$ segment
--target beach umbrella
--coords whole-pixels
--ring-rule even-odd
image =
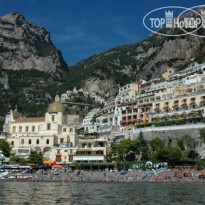
[[[57,165],[53,165],[52,168],[62,168],[62,165],[61,165],[55,164]]]

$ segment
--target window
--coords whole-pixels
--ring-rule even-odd
[[[29,127],[27,125],[25,128],[26,133],[27,132],[29,131]]]
[[[47,123],[47,130],[50,130],[51,128],[51,124],[49,123]]]
[[[31,139],[29,139],[28,144],[31,144]]]
[[[46,144],[49,144],[49,139],[47,139],[46,142]]]
[[[22,139],[21,142],[22,146],[24,143],[24,139]]]
[[[12,130],[12,132],[16,132],[16,127],[14,126]]]
[[[64,142],[64,138],[60,138],[60,143],[63,143]]]
[[[55,121],[55,115],[52,115],[52,121]]]
[[[70,128],[70,132],[73,132],[73,128]]]
[[[22,132],[22,126],[19,126],[19,132]]]
[[[70,154],[73,154],[73,150],[70,150]]]
[[[39,139],[37,139],[36,142],[36,144],[39,144]]]
[[[11,141],[11,145],[14,146],[14,141]]]
[[[66,128],[63,128],[63,132],[66,132]]]
[[[90,144],[89,142],[88,147],[91,148],[91,143]]]
[[[32,126],[32,132],[35,132],[35,126]]]
[[[64,150],[64,152],[67,152],[69,150]]]

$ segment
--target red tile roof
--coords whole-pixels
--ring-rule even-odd
[[[14,121],[17,122],[38,122],[45,121],[45,117],[37,117],[35,118],[18,118]]]

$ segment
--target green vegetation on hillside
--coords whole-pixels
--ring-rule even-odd
[[[198,159],[199,156],[195,149],[196,147],[196,142],[194,139],[187,135],[183,135],[183,136],[176,138],[172,138],[174,139],[177,146],[173,147],[171,145],[168,141],[168,143],[158,137],[148,141],[144,139],[142,132],[141,132],[136,140],[131,140],[129,139],[123,140],[118,144],[113,143],[111,146],[112,151],[111,154],[111,159],[117,161],[115,162],[134,161],[141,160],[145,161],[150,160],[154,162],[168,162],[171,166],[172,164],[173,166],[176,161],[190,161]]]
[[[7,73],[9,77],[9,84],[10,88],[5,90],[1,84],[0,87],[0,101],[1,107],[0,112],[0,116],[4,117],[9,110],[15,108],[15,105],[17,105],[20,112],[28,116],[43,116],[47,108],[49,103],[52,102],[56,94],[57,93],[61,94],[67,90],[68,90],[67,84],[67,79],[68,73],[59,70],[55,73],[49,73],[43,72],[36,70],[0,70],[0,76],[2,76],[2,72]]]

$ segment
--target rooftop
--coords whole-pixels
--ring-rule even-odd
[[[17,122],[41,122],[45,121],[45,117],[37,117],[35,118],[18,118],[14,121]]]

